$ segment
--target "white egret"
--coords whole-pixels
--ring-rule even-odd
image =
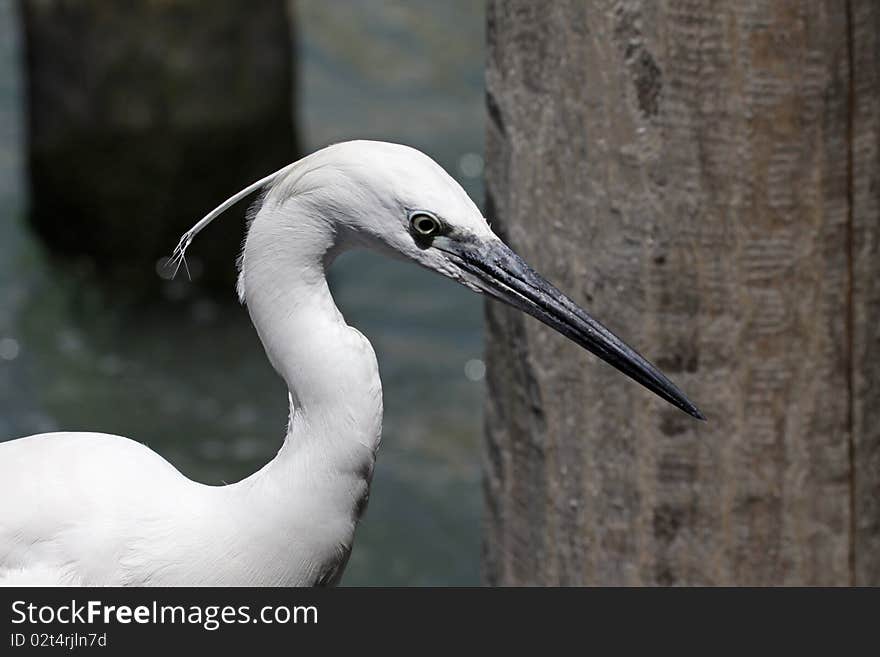
[[[338,582],[352,548],[355,528],[367,500],[382,424],[382,394],[376,359],[368,339],[345,322],[331,296],[324,273],[338,254],[350,248],[368,248],[407,259],[533,315],[690,415],[703,419],[699,411],[666,377],[525,264],[493,232],[465,191],[433,160],[413,148],[381,142],[353,141],[326,147],[251,185],[220,205],[183,236],[175,254],[179,262],[194,236],[223,211],[253,191],[268,190],[249,228],[241,259],[238,289],[271,363],[287,384],[291,419],[279,453],[257,473],[231,485],[210,486],[191,481],[148,447],[126,438],[95,433],[48,433],[0,443],[0,583],[114,585],[320,585]]]

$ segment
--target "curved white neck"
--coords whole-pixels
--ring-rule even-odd
[[[250,517],[260,519],[258,526],[278,537],[276,541],[255,543],[254,549],[266,551],[268,545],[279,553],[265,558],[281,567],[296,552],[316,561],[308,566],[316,581],[340,571],[352,542],[354,530],[365,503],[381,433],[382,407],[381,385],[374,351],[364,336],[347,325],[334,303],[325,276],[325,269],[345,247],[331,222],[313,214],[294,198],[275,205],[270,196],[250,226],[243,254],[240,290],[270,362],[286,382],[290,401],[290,422],[285,440],[277,456],[258,472],[240,483],[250,493],[242,498]]]
[[[347,325],[331,296],[325,273],[335,256],[346,248],[332,223],[300,206],[294,197],[279,206],[267,203],[256,216],[249,229],[243,255],[240,291],[246,300],[250,315],[271,363],[286,382],[290,396],[291,426],[288,439],[328,442],[353,441],[373,451],[378,446],[382,410],[381,389],[375,355],[368,341],[355,329]]]

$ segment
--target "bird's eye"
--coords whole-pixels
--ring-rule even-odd
[[[432,214],[424,211],[417,211],[410,214],[410,222],[412,229],[417,236],[423,238],[432,237],[440,233],[442,225],[439,219]]]

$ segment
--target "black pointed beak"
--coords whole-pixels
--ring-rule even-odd
[[[589,351],[678,408],[695,418],[705,420],[704,414],[662,372],[611,332],[535,271],[500,240],[461,242],[446,238],[434,239],[433,246],[447,253],[460,268],[478,280],[485,293],[533,316]]]

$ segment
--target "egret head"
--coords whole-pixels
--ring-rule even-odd
[[[381,142],[357,141],[332,145],[247,188],[212,212],[182,238],[177,251],[182,252],[200,228],[244,195],[273,182],[266,202],[280,202],[294,197],[307,214],[328,220],[344,245],[359,245],[412,261],[450,278],[478,292],[530,314],[693,417],[704,420],[702,413],[666,376],[525,263],[493,233],[487,221],[459,184],[429,157],[411,147]]]
[[[273,187],[266,201],[297,198],[299,207],[315,217],[322,217],[331,222],[344,246],[362,246],[396,258],[408,260],[449,277],[481,292],[474,279],[452,261],[448,253],[437,247],[446,239],[464,243],[497,240],[480,211],[460,185],[439,165],[424,153],[407,146],[383,142],[361,140],[334,144],[310,155]]]
[[[458,183],[440,166],[420,151],[402,145],[362,141],[339,144],[320,152],[314,170],[318,178],[333,175],[335,184],[318,184],[329,198],[319,198],[322,208],[335,207],[338,215],[333,220],[350,229],[355,240],[417,263],[452,279],[476,291],[526,312],[575,342],[692,416],[704,419],[697,407],[661,372],[530,267],[494,234],[482,214]]]

